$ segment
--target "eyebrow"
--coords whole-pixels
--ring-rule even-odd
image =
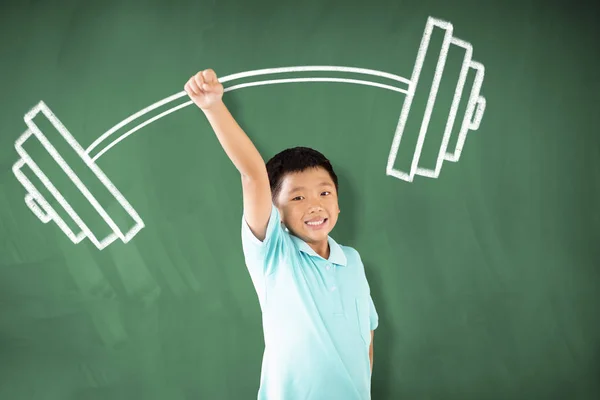
[[[297,191],[303,190],[306,188],[302,186],[298,186],[300,187],[295,187],[289,192],[292,193],[293,193]],[[330,182],[324,181],[320,183],[319,186],[326,186],[333,187],[333,186]]]

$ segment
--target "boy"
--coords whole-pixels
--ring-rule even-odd
[[[196,73],[184,86],[190,98],[205,114],[224,150],[240,173],[243,191],[242,244],[246,264],[259,299],[262,315],[265,346],[258,400],[369,400],[373,359],[373,335],[378,323],[378,316],[373,303],[360,255],[355,249],[337,244],[328,234],[335,226],[340,210],[338,204],[338,180],[329,162],[320,152],[302,147],[285,150],[273,157],[266,165],[252,142],[235,121],[222,101],[223,87],[212,69]]]

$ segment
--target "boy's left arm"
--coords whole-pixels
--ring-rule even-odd
[[[371,341],[369,351],[370,365],[371,369],[371,373],[372,373],[373,365],[373,344],[374,334],[374,330],[371,330]]]

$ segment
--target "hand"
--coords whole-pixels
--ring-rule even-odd
[[[216,73],[211,69],[206,69],[191,77],[185,85],[185,90],[190,98],[198,107],[204,111],[209,109],[216,104],[220,103],[224,92],[223,85],[218,81]]]

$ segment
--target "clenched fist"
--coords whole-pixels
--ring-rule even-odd
[[[207,69],[197,73],[189,79],[185,85],[185,90],[193,102],[202,110],[207,110],[221,101],[224,90],[222,84],[218,81],[216,73],[211,69]]]

